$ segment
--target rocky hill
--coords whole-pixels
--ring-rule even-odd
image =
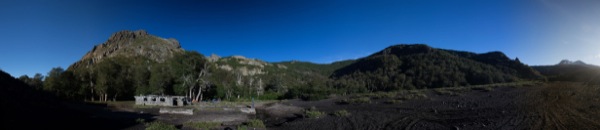
[[[356,91],[386,91],[404,89],[413,89],[462,86],[509,82],[524,80],[539,80],[544,78],[539,73],[517,60],[512,60],[507,57],[501,52],[494,52],[479,54],[468,52],[448,50],[434,48],[421,44],[416,44],[412,45],[398,45],[392,46],[366,57],[359,59],[354,63],[335,71],[331,76],[336,82],[334,86],[341,88],[355,88]]]
[[[112,57],[118,56],[127,57],[134,57],[138,56],[147,58],[156,62],[163,62],[169,58],[173,57],[173,55],[184,52],[177,40],[171,38],[167,39],[155,36],[149,34],[143,30],[136,31],[122,31],[112,34],[107,41],[101,44],[95,46],[88,52],[78,61],[69,67],[69,69],[73,69],[81,67],[87,67],[91,65],[96,64],[107,58]]]
[[[532,67],[547,77],[551,81],[563,81],[578,82],[582,82],[596,84],[600,84],[600,67],[595,65],[587,64],[581,61],[577,61],[561,60],[558,64],[554,65],[540,66],[534,66]]]
[[[465,86],[531,80],[544,80],[543,76],[517,59],[510,59],[501,52],[493,52],[478,54],[470,52],[440,49],[421,44],[391,46],[369,56],[355,60],[340,61],[328,64],[319,64],[297,61],[275,62],[269,62],[237,55],[222,57],[216,55],[206,56],[196,52],[183,50],[177,41],[173,39],[166,39],[150,35],[141,29],[140,31],[123,31],[115,33],[104,43],[96,46],[79,61],[69,67],[68,72],[72,71],[75,83],[83,87],[74,92],[90,92],[78,95],[88,99],[100,98],[106,100],[107,96],[116,99],[130,99],[133,95],[146,94],[191,95],[203,95],[197,97],[233,99],[256,97],[272,99],[285,97],[289,98],[304,97],[310,99],[317,99],[332,93],[349,93],[381,91],[391,91],[407,89],[416,89]],[[315,94],[320,97],[313,98]]]

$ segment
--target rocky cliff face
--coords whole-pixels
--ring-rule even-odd
[[[102,61],[103,59],[116,56],[132,57],[133,56],[141,56],[153,60],[157,62],[163,62],[167,59],[173,57],[174,54],[179,53],[183,53],[184,51],[181,47],[178,41],[174,39],[168,39],[162,38],[148,34],[145,30],[139,30],[137,31],[122,31],[115,33],[105,42],[99,45],[94,46],[93,49],[86,53],[81,60],[78,61],[68,68],[71,69],[82,67],[87,67]]]

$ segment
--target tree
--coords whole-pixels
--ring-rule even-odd
[[[33,77],[30,82],[30,85],[37,89],[41,89],[43,86],[43,82],[44,76],[42,74],[38,73],[36,73]]]
[[[202,101],[202,91],[210,86],[210,81],[208,80],[209,74],[210,76],[208,63],[204,63],[203,66],[203,67],[199,74],[198,72],[198,77],[197,82],[201,83],[200,84],[198,90],[198,92],[194,100],[197,101]]]
[[[174,87],[176,94],[181,95],[186,95],[190,98],[193,98],[194,93],[194,89],[199,89],[198,86],[199,81],[198,78],[200,72],[204,69],[203,65],[207,62],[200,53],[193,51],[191,52],[187,52],[175,56],[169,61],[172,69],[172,75],[174,76],[176,84]]]
[[[56,94],[61,90],[57,89],[61,84],[60,80],[60,76],[64,71],[64,69],[60,67],[54,67],[56,68],[52,68],[48,73],[46,78],[44,82],[44,85],[43,89],[47,91],[51,92],[55,94]]]
[[[172,76],[170,72],[171,71],[171,67],[165,63],[160,63],[162,64],[157,64],[152,67],[150,79],[149,83],[150,87],[149,90],[151,90],[151,94],[171,94],[168,92],[172,92],[172,90],[173,89],[169,90],[168,89],[172,88]]]
[[[94,87],[96,94],[99,98],[100,100],[105,102],[109,100],[108,99],[109,94],[116,94],[115,86],[116,87],[118,87],[117,80],[120,80],[119,73],[121,70],[121,66],[117,64],[113,61],[109,59],[107,59],[97,64],[95,68],[96,78],[96,84]]]
[[[31,79],[26,75],[23,75],[18,78],[18,79],[31,86],[30,81],[31,83]]]
[[[81,86],[80,88],[78,80],[75,80],[76,78],[72,71],[64,71],[61,75],[60,73],[59,79],[60,85],[56,86],[57,87],[56,90],[60,90],[58,93],[59,97],[61,97],[67,99],[74,100],[81,96],[82,95],[80,92]]]
[[[133,87],[135,87],[135,94],[138,95],[142,95],[149,94],[153,91],[151,90],[149,90],[148,86],[151,73],[150,72],[147,65],[135,65],[137,66],[132,66],[134,71],[133,72],[133,76],[132,80],[133,84]]]

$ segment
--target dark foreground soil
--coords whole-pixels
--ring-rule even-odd
[[[578,83],[548,83],[534,86],[516,87],[500,87],[489,90],[479,89],[470,90],[459,94],[442,94],[431,91],[426,91],[427,98],[405,100],[399,103],[384,103],[387,99],[372,99],[370,103],[355,103],[345,104],[335,103],[345,97],[309,102],[295,100],[287,101],[266,107],[258,111],[269,129],[280,129],[284,130],[297,129],[326,129],[330,130],[363,129],[452,129],[549,129],[600,129],[600,87],[583,85]],[[352,115],[344,117],[329,115],[315,119],[302,117],[302,110],[313,106],[319,110],[329,114],[339,110],[346,110]],[[278,115],[276,108],[282,108]]]

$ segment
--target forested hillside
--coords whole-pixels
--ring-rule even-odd
[[[501,52],[493,52],[478,54],[469,52],[439,49],[430,47],[422,44],[392,46],[364,58],[334,62],[329,64],[319,64],[298,61],[276,62],[272,63],[256,59],[239,56],[220,57],[216,55],[206,56],[194,51],[183,51],[175,39],[166,39],[151,35],[144,31],[122,31],[114,34],[106,42],[92,48],[81,60],[76,62],[66,70],[59,68],[53,68],[46,76],[42,86],[35,82],[38,78],[21,77],[25,81],[31,80],[32,85],[52,93],[62,98],[74,100],[131,100],[134,95],[156,94],[161,95],[185,95],[194,100],[203,100],[217,98],[229,100],[246,100],[251,98],[266,99],[298,98],[309,99],[320,99],[332,94],[342,94],[400,90],[463,86],[531,80],[544,80],[543,76],[517,59],[513,60],[508,58]]]
[[[413,45],[398,45],[389,47],[381,51],[364,58],[360,59],[355,63],[335,71],[331,77],[335,80],[334,85],[335,88],[356,92],[389,91],[394,90],[451,87],[486,84],[510,82],[525,80],[543,80],[543,77],[534,70],[517,60],[512,60],[507,57],[501,52],[494,52],[478,54],[467,52],[447,50],[433,48],[422,44],[417,44]]]
[[[593,84],[600,84],[600,67],[598,66],[587,64],[581,61],[574,61],[564,60],[559,63],[555,65],[541,66],[534,66],[532,67],[547,77],[549,81],[560,81],[581,82]]]

